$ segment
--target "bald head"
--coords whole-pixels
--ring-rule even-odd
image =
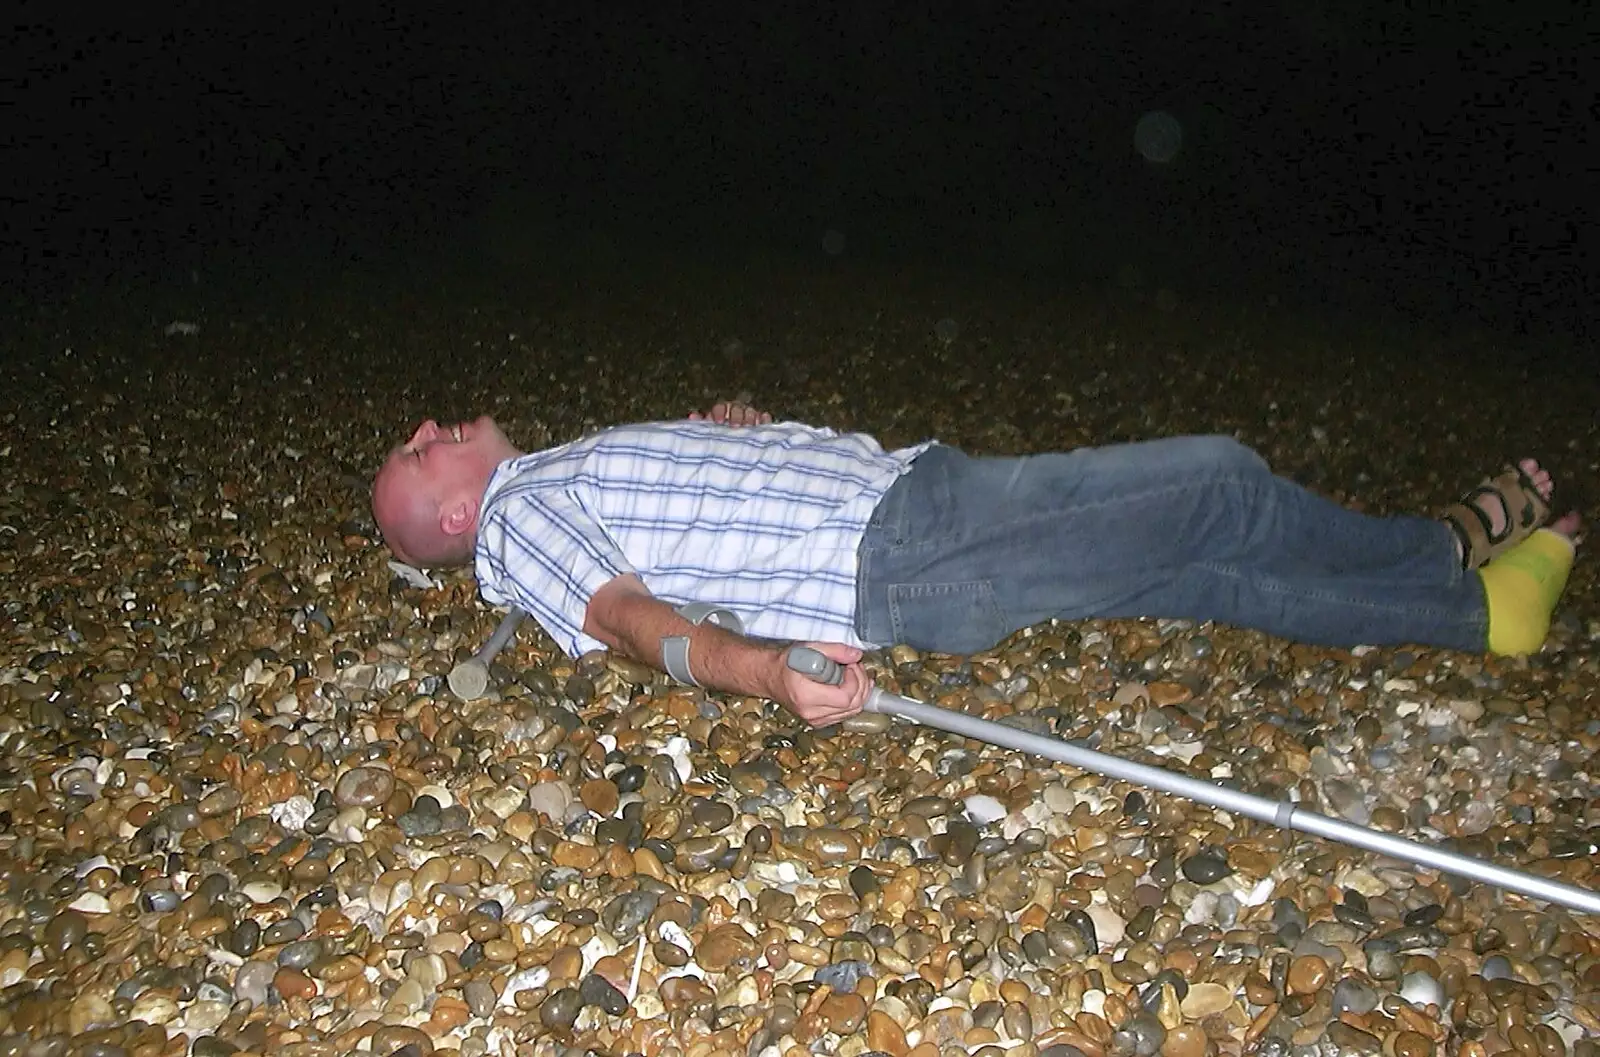
[[[400,462],[391,458],[379,471],[373,482],[372,503],[374,514],[382,530],[384,539],[397,558],[418,567],[439,567],[463,564],[470,555],[470,542],[443,532],[440,497],[421,483],[405,480]]]
[[[392,450],[373,481],[372,510],[386,541],[397,558],[414,565],[432,567],[464,564],[471,561],[483,495],[494,470],[502,462],[521,454],[487,416],[444,429],[432,420],[425,421],[406,443]]]

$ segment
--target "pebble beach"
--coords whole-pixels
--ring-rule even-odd
[[[366,505],[371,472],[418,421],[491,413],[524,448],[558,443],[613,422],[674,418],[737,397],[782,417],[875,434],[889,447],[935,438],[981,453],[1021,453],[1197,432],[1231,433],[1304,485],[1371,512],[1431,512],[1525,453],[1552,468],[1560,510],[1592,497],[1600,449],[1593,367],[1522,339],[1121,284],[1078,288],[820,258],[707,266],[608,259],[516,278],[486,267],[146,285],[14,305],[0,372],[0,1051],[29,1057],[426,1056],[860,1057],[1597,1056],[1600,1048],[1600,919],[879,714],[813,730],[771,703],[684,687],[623,656],[566,657],[531,623],[495,661],[485,697],[459,700],[445,678],[499,623],[464,569],[415,579],[392,567]],[[1582,887],[1600,889],[1600,597],[1592,556],[1583,550],[1543,652],[1501,660],[1424,648],[1317,649],[1230,627],[1158,620],[1041,624],[971,657],[884,649],[868,661],[884,689]]]

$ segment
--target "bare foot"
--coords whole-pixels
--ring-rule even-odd
[[[1539,526],[1530,516],[1534,512],[1508,509],[1507,496],[1491,490],[1476,490],[1465,500],[1480,516],[1474,519],[1460,506],[1453,508],[1460,513],[1448,515],[1447,520],[1455,526],[1457,558],[1464,568],[1477,567],[1489,558],[1488,541],[1480,540],[1473,545],[1474,556],[1469,560],[1466,535],[1478,536],[1480,529],[1476,526],[1469,527],[1464,523],[1468,520],[1480,520],[1490,542],[1499,539],[1508,531],[1508,518],[1516,517],[1520,526],[1513,526],[1512,540],[1519,540]],[[1546,507],[1553,496],[1554,485],[1550,474],[1534,458],[1523,458],[1516,465]],[[1499,553],[1509,542],[1493,546],[1492,553]]]
[[[1581,516],[1575,511],[1563,515],[1546,526],[1550,531],[1575,543],[1583,527]]]
[[[1553,494],[1553,481],[1548,471],[1541,467],[1537,460],[1532,458],[1524,458],[1516,464],[1531,480],[1538,495],[1548,504]],[[1506,512],[1503,505],[1492,497],[1479,495],[1473,502],[1488,518],[1491,535],[1498,535],[1504,530],[1506,523]]]

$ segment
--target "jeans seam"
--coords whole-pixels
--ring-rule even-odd
[[[1275,576],[1252,580],[1238,573],[1234,567],[1213,562],[1201,562],[1197,565],[1220,575],[1242,582],[1251,582],[1264,592],[1280,596],[1310,598],[1328,602],[1335,602],[1367,611],[1397,613],[1426,617],[1432,619],[1442,618],[1449,622],[1478,629],[1487,629],[1487,616],[1474,615],[1464,620],[1458,611],[1427,606],[1401,605],[1388,605],[1349,598],[1338,594],[1321,590],[1285,587]]]

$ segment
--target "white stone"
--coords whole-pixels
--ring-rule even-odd
[[[690,757],[690,743],[687,738],[680,736],[674,736],[669,738],[664,749],[665,754],[672,758],[675,769],[681,781],[688,781],[694,776],[694,771]]]
[[[1187,763],[1204,751],[1204,745],[1198,741],[1189,741],[1180,743],[1154,744],[1146,746],[1146,750],[1153,755],[1178,758]]]
[[[691,955],[695,949],[695,945],[687,932],[674,922],[668,919],[662,919],[658,927],[658,932],[661,939],[673,944]]]
[[[74,870],[75,876],[80,880],[95,869],[110,866],[109,860],[103,855],[96,855],[79,863]]]
[[[574,798],[571,790],[565,781],[558,780],[537,783],[528,790],[527,799],[528,811],[542,813],[553,819],[562,819]],[[516,809],[514,808],[501,817],[506,818]]]
[[[410,586],[416,588],[425,590],[433,588],[435,584],[429,576],[421,570],[408,564],[393,560],[388,561],[388,567]]]
[[[1247,893],[1241,893],[1238,898],[1243,905],[1248,906],[1262,905],[1272,898],[1276,883],[1272,878],[1266,877],[1257,882]]]
[[[1003,804],[995,797],[983,794],[974,794],[967,797],[964,802],[967,815],[975,825],[982,827],[1006,817],[1007,811]]]
[[[776,887],[788,888],[799,883],[802,879],[801,871],[795,864],[787,860],[760,860],[752,864],[751,875],[764,884]]]
[[[240,887],[240,891],[254,903],[258,905],[269,903],[281,896],[284,890],[282,885],[270,880],[255,880],[246,883]]]
[[[514,786],[504,786],[485,793],[481,799],[482,806],[486,808],[502,821],[523,808],[530,796]],[[561,814],[553,814],[552,818],[559,819]]]
[[[1126,933],[1126,923],[1122,917],[1108,905],[1093,903],[1084,912],[1094,922],[1097,940],[1103,948],[1114,947],[1122,942]]]
[[[586,974],[591,971],[598,960],[618,953],[619,947],[616,941],[608,932],[599,929],[580,949],[583,961],[583,973]]]
[[[385,914],[392,914],[398,911],[412,899],[414,894],[413,884],[411,878],[403,878],[391,885],[388,890],[384,904]]]
[[[1443,989],[1439,982],[1425,972],[1415,971],[1403,975],[1399,994],[1402,999],[1415,1006],[1440,1005],[1443,1001]]]
[[[784,822],[788,826],[803,826],[807,824],[806,813],[806,803],[803,797],[795,796],[783,809]]]
[[[1184,919],[1185,924],[1210,924],[1214,922],[1219,896],[1216,892],[1202,889],[1196,893],[1193,900],[1185,912]]]
[[[1007,825],[1008,829],[1014,821],[1020,823],[1016,832],[1020,833],[1023,829],[1042,826],[1057,815],[1047,805],[1040,801],[1036,801],[1026,805],[1020,813],[1020,819],[1016,813],[1008,817]],[[1014,839],[1015,834],[1008,834],[1008,839]]]
[[[1077,796],[1061,782],[1053,782],[1045,787],[1042,793],[1042,801],[1045,807],[1052,813],[1065,815],[1070,813],[1077,804]]]
[[[515,1007],[515,995],[521,991],[542,988],[548,983],[550,972],[547,966],[535,966],[519,971],[508,978],[500,999],[500,1006],[505,1007]]]
[[[1552,1019],[1547,1021],[1561,1037],[1569,1050],[1581,1039],[1587,1036],[1586,1029],[1580,1024],[1573,1020],[1558,1015]]]
[[[269,813],[274,822],[285,830],[292,831],[303,830],[305,822],[315,810],[314,802],[306,796],[297,794],[278,804],[272,806]]]
[[[107,914],[111,912],[111,905],[105,896],[95,892],[86,892],[81,894],[70,904],[70,908],[84,913],[101,914]]]
[[[1363,867],[1350,867],[1336,872],[1335,883],[1341,887],[1349,887],[1369,898],[1374,898],[1388,894],[1389,887],[1369,870]]]

